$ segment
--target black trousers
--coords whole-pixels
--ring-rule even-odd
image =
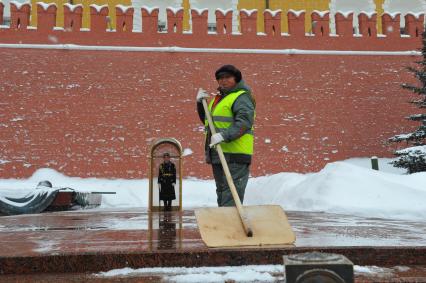
[[[213,173],[216,185],[217,201],[219,207],[226,206],[236,206],[229,187],[221,164],[212,164]],[[235,186],[240,199],[241,203],[243,203],[246,186],[249,178],[249,169],[250,165],[241,163],[229,163],[228,166]]]
[[[163,200],[164,204],[164,210],[172,211],[171,210],[172,200]]]

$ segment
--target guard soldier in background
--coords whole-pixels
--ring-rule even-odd
[[[158,181],[160,193],[160,201],[162,200],[164,203],[164,211],[171,211],[172,200],[176,199],[175,191],[176,177],[176,169],[174,164],[170,160],[170,154],[166,152],[162,155],[164,160],[162,164],[160,164],[158,177]]]

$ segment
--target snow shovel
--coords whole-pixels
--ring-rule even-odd
[[[216,147],[222,166],[236,206],[232,207],[204,208],[196,209],[195,213],[201,237],[208,247],[258,246],[265,245],[290,245],[294,243],[295,239],[295,235],[281,206],[275,205],[247,206],[243,207],[241,203],[220,144],[219,143]],[[204,98],[202,101],[210,129],[212,134],[217,133],[206,101]]]

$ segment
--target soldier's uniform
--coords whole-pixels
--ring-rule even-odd
[[[165,210],[171,210],[171,206],[172,200],[175,200],[176,198],[174,185],[176,184],[176,169],[174,163],[170,162],[164,162],[159,166],[158,182],[160,189],[160,200],[164,201],[164,206]]]

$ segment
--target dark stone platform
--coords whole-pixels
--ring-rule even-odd
[[[296,233],[297,240],[294,246],[275,246],[222,248],[210,249],[205,246],[200,237],[193,211],[158,213],[149,213],[143,209],[130,210],[92,210],[0,217],[0,274],[59,273],[73,273],[96,272],[126,267],[138,268],[145,267],[250,265],[269,264],[282,264],[282,255],[313,251],[320,251],[344,255],[357,265],[397,266],[404,265],[426,265],[426,222],[416,222],[356,217],[352,216],[322,213],[288,212],[289,219]]]

